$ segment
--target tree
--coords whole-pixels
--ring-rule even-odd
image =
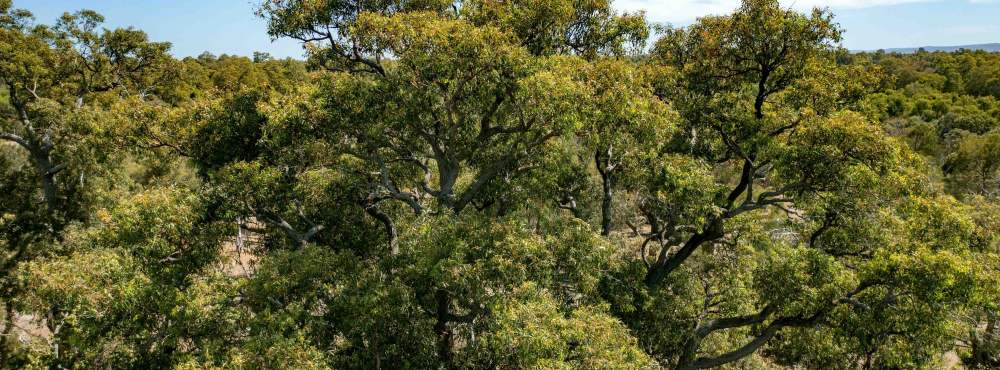
[[[217,261],[225,225],[205,219],[206,210],[199,197],[181,189],[159,188],[124,197],[114,208],[98,210],[99,223],[89,228],[78,228],[68,232],[62,246],[71,252],[66,255],[25,264],[22,278],[29,282],[20,309],[45,314],[44,324],[50,334],[47,344],[50,350],[39,354],[41,362],[64,367],[159,367],[172,362],[171,356],[191,338],[184,330],[185,322],[174,319],[173,307],[181,302],[191,274]],[[86,269],[75,268],[77,263],[85,264]]]
[[[741,167],[737,184],[727,194],[718,215],[705,215],[706,225],[693,225],[698,231],[691,235],[680,249],[668,259],[656,262],[650,269],[649,282],[655,283],[670,273],[704,243],[723,236],[722,225],[726,219],[754,209],[787,203],[785,193],[821,190],[822,184],[788,184],[787,188],[755,195],[754,185],[775,159],[763,156],[770,147],[789,139],[803,121],[815,119],[810,111],[792,101],[786,106],[777,106],[771,114],[765,110],[768,99],[787,90],[803,77],[807,64],[838,41],[840,31],[833,26],[828,13],[817,10],[809,17],[781,8],[775,1],[746,1],[733,16],[704,18],[687,30],[668,30],[657,44],[657,54],[662,61],[684,71],[684,78],[678,82],[679,108],[692,127],[687,145],[698,145],[694,135],[699,130],[703,131],[709,146],[706,160],[725,162],[736,160]],[[814,180],[821,182],[833,180],[837,173],[827,173]],[[819,95],[818,98],[837,99],[838,95],[830,96]],[[745,201],[736,204],[742,196]]]
[[[865,215],[907,212],[919,162],[901,143],[885,137],[879,126],[850,111],[873,83],[854,80],[829,59],[840,33],[826,11],[814,10],[810,16],[781,8],[776,1],[746,1],[733,15],[703,18],[687,29],[668,29],[657,43],[653,58],[682,72],[678,81],[661,93],[674,101],[683,119],[669,156],[659,162],[639,209],[647,224],[634,232],[643,238],[639,256],[646,270],[642,285],[616,309],[660,362],[684,369],[713,368],[749,357],[781,333],[795,328],[838,327],[838,314],[866,315],[864,306],[884,313],[891,307],[878,301],[908,290],[909,278],[897,275],[887,278],[872,270],[914,254],[942,266],[939,273],[963,276],[958,287],[926,287],[961,292],[941,302],[960,302],[968,296],[971,276],[961,275],[961,264],[944,251],[921,252],[918,241],[889,244],[875,242],[880,233],[867,227],[882,223]],[[922,321],[902,330],[908,332],[935,323]],[[882,233],[907,236],[907,228]],[[906,223],[921,219],[902,216]],[[913,270],[891,263],[899,271]],[[955,247],[968,248],[966,240]],[[930,302],[923,295],[915,301]]]
[[[83,11],[73,14],[65,14],[54,27],[29,26],[30,13],[5,7],[3,37],[3,82],[8,100],[5,123],[0,132],[0,138],[18,145],[27,152],[40,183],[41,194],[51,214],[65,207],[66,195],[61,195],[57,176],[69,166],[68,159],[60,158],[60,149],[56,146],[79,137],[89,128],[79,123],[79,117],[90,114],[84,106],[88,98],[96,103],[103,99],[102,93],[130,93],[144,95],[154,88],[158,75],[152,72],[168,58],[165,53],[170,44],[149,42],[143,32],[130,29],[105,30],[101,34],[95,30],[104,18],[93,11]]]
[[[969,192],[981,194],[995,197],[1000,191],[1000,153],[1000,130],[996,129],[983,135],[965,134],[959,139],[955,150],[946,159],[943,170],[949,176],[950,184],[958,188],[967,188]]]
[[[602,234],[606,236],[611,233],[613,216],[612,212],[615,182],[623,180],[627,189],[634,190],[637,186],[644,165],[648,165],[660,152],[659,143],[665,141],[675,120],[673,113],[663,101],[653,95],[653,80],[659,71],[643,71],[622,60],[597,61],[586,78],[592,85],[592,110],[588,112],[580,133],[584,145],[592,152],[593,160],[602,183],[601,226]]]
[[[33,25],[30,12],[13,8],[10,1],[2,1],[0,6],[0,82],[5,100],[0,107],[0,142],[13,145],[4,147],[3,189],[12,200],[3,202],[5,219],[0,235],[3,246],[0,273],[5,310],[5,327],[10,328],[18,285],[11,277],[21,263],[47,254],[51,243],[61,238],[63,229],[72,222],[86,217],[97,192],[92,185],[111,173],[105,161],[114,155],[106,151],[106,142],[96,135],[109,118],[101,107],[121,94],[149,95],[155,89],[162,67],[169,59],[166,52],[170,44],[149,42],[144,33],[132,29],[96,30],[104,18],[91,11],[64,14],[54,27]],[[3,336],[0,346],[6,361],[7,336]],[[31,177],[16,169],[30,168]]]
[[[366,211],[385,225],[388,236],[396,235],[394,222],[379,204],[389,199],[404,202],[417,216],[425,211],[424,198],[433,198],[437,207],[458,213],[473,203],[481,208],[497,202],[482,195],[498,179],[515,178],[539,165],[537,159],[554,138],[577,130],[583,109],[575,103],[591,92],[574,71],[585,64],[575,58],[549,57],[552,53],[575,52],[590,56],[622,50],[621,44],[637,41],[646,30],[637,17],[615,15],[604,2],[586,2],[587,13],[572,7],[569,0],[557,5],[559,22],[534,24],[530,14],[542,15],[542,4],[516,4],[517,12],[489,2],[464,4],[453,20],[444,13],[419,13],[412,10],[443,10],[441,4],[412,2],[384,5],[345,3],[312,7],[296,2],[265,3],[259,13],[269,21],[272,36],[290,36],[306,42],[312,56],[329,69],[354,73],[336,75],[337,82],[324,86],[317,99],[322,99],[334,124],[321,135],[330,138],[349,137],[352,145],[341,150],[367,163],[369,194],[363,197]],[[496,26],[514,27],[520,32],[512,36]],[[398,133],[397,138],[383,137],[386,131]],[[551,39],[535,40],[542,33]],[[385,54],[395,57],[386,62]]]

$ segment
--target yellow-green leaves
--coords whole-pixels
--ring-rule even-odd
[[[354,34],[354,25],[367,13],[386,15],[416,11],[440,12],[450,6],[450,2],[438,0],[306,0],[269,0],[261,3],[257,14],[268,21],[268,33],[273,37],[289,37],[302,41],[313,65],[332,70],[384,74],[384,70],[380,63],[385,51],[357,38]]]
[[[26,307],[44,310],[54,304],[66,310],[69,315],[82,316],[86,319],[102,319],[116,311],[128,311],[141,303],[142,292],[150,282],[149,277],[137,273],[140,261],[124,254],[122,250],[106,249],[78,253],[48,261],[33,262],[23,267],[24,279],[31,282],[33,288],[25,303]],[[83,269],[76,266],[88,266]]]
[[[609,165],[621,168],[614,172],[624,172],[624,178],[635,181],[635,173],[646,170],[645,166],[652,166],[651,158],[659,154],[661,146],[668,139],[679,119],[667,103],[654,95],[653,86],[655,82],[653,67],[638,66],[622,60],[601,60],[579,67],[581,79],[587,82],[589,96],[585,97],[587,104],[578,135],[584,139],[583,143],[592,151],[600,152],[608,157]]]
[[[899,143],[885,136],[880,127],[853,113],[843,113],[827,118],[814,118],[802,123],[803,127],[790,136],[788,144],[778,149],[776,169],[779,173],[781,184],[800,191],[836,191],[847,187],[866,186],[868,190],[886,190],[897,185],[893,181],[901,175],[910,164],[903,161],[906,150],[899,147]],[[879,188],[870,186],[876,182],[883,183]]]
[[[534,55],[547,55],[563,53],[575,53],[589,60],[608,55],[620,56],[639,52],[648,37],[649,31],[642,12],[619,14],[612,9],[611,2],[604,0],[544,0],[512,1],[478,0],[463,3],[461,17],[479,25],[489,25],[498,27],[511,33]]]
[[[597,285],[602,272],[609,268],[610,258],[614,251],[609,243],[594,235],[590,228],[574,221],[552,226],[550,235],[545,237],[531,233],[521,222],[514,220],[492,220],[479,216],[440,216],[418,219],[414,229],[402,232],[401,252],[408,264],[407,273],[413,279],[430,279],[423,283],[448,291],[475,312],[497,301],[525,282],[534,282],[547,288],[554,295],[569,302],[589,302],[595,299]]]
[[[854,274],[843,265],[838,263],[835,258],[817,250],[791,247],[787,245],[776,245],[766,251],[760,266],[753,273],[753,287],[761,301],[760,306],[771,306],[786,315],[797,315],[808,316],[823,309],[839,299],[857,286],[858,282]]]
[[[732,15],[720,17],[705,17],[687,29],[668,29],[656,45],[653,54],[667,64],[679,66],[687,77],[688,87],[703,91],[739,89],[741,84],[756,84],[763,80],[766,95],[780,91],[803,75],[805,65],[810,59],[839,41],[840,31],[832,20],[829,12],[817,10],[810,15],[801,14],[793,10],[785,9],[775,0],[750,0],[743,2],[742,6]]]
[[[481,367],[487,364],[500,367],[554,369],[639,369],[656,368],[657,364],[639,348],[637,343],[625,326],[598,307],[580,307],[567,316],[561,311],[558,302],[543,290],[533,284],[525,284],[511,293],[512,301],[506,301],[491,308],[491,317],[486,327],[488,331],[474,342],[470,352],[469,367]]]
[[[708,219],[722,213],[717,203],[721,195],[721,187],[715,180],[707,163],[699,160],[677,155],[669,155],[657,159],[655,168],[648,185],[649,197],[647,207],[652,213],[666,221],[672,227],[676,225],[703,225]]]

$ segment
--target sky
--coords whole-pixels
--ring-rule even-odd
[[[196,56],[206,51],[216,54],[250,55],[255,51],[267,52],[276,57],[300,58],[304,52],[296,41],[285,39],[273,40],[267,35],[265,22],[254,15],[255,6],[262,0],[14,0],[15,7],[29,9],[40,23],[51,23],[65,11],[91,9],[105,15],[107,27],[134,27],[146,31],[154,41],[171,41],[173,54],[180,57]],[[815,6],[828,7],[836,14],[836,20],[846,30],[843,45],[852,50],[873,50],[884,48],[963,45],[1000,42],[1000,0],[782,0],[782,5],[805,11]],[[614,5],[622,11],[645,10],[649,21],[682,26],[692,23],[697,17],[713,14],[726,14],[738,6],[740,0],[615,0]]]

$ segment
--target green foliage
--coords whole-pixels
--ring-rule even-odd
[[[952,186],[960,189],[965,188],[981,194],[996,195],[1000,185],[1000,143],[1000,129],[996,129],[983,135],[969,134],[962,135],[958,140],[952,153],[946,158],[943,169],[948,176]]]
[[[30,262],[21,268],[23,282],[28,286],[22,309],[46,314],[45,323],[51,337],[52,349],[40,355],[46,362],[81,367],[114,367],[149,366],[169,359],[170,348],[181,346],[184,340],[170,314],[180,292],[188,283],[187,277],[214,263],[218,257],[218,249],[222,239],[219,225],[204,219],[197,197],[172,189],[154,189],[126,198],[113,210],[96,212],[99,223],[87,228],[75,228],[66,232],[63,242],[72,253],[65,256]]]
[[[485,335],[478,339],[475,347],[469,350],[474,356],[467,366],[477,368],[488,367],[566,369],[592,369],[615,368],[631,369],[656,368],[655,363],[640,348],[624,326],[599,308],[583,307],[574,310],[568,317],[561,312],[556,300],[529,284],[518,288],[511,295],[511,300],[491,309],[492,317]]]
[[[535,55],[546,55],[572,52],[589,59],[602,55],[624,55],[636,52],[644,46],[649,33],[643,14],[615,14],[610,2],[598,0],[515,1],[511,2],[483,0],[462,3],[462,15],[478,26],[492,26],[514,33],[527,50]]]
[[[0,193],[0,368],[360,369],[495,368],[597,369],[810,368],[933,368],[951,350],[973,369],[1000,365],[1000,142],[997,55],[979,52],[897,54],[848,52],[838,46],[842,31],[826,9],[802,14],[771,0],[745,0],[733,14],[702,18],[685,28],[662,27],[653,48],[644,53],[650,30],[642,13],[617,13],[606,0],[437,1],[269,0],[258,4],[271,36],[302,40],[309,61],[206,54],[178,60],[138,29],[102,29],[103,16],[88,10],[65,14],[51,26],[35,24],[29,13],[0,0]]]
[[[866,104],[875,109],[890,133],[906,136],[911,145],[925,156],[930,168],[929,177],[940,179],[945,190],[963,202],[945,199],[919,201],[906,206],[907,212],[917,216],[894,222],[898,225],[911,225],[910,233],[923,248],[955,250],[956,246],[968,246],[972,251],[957,251],[958,256],[973,254],[979,262],[956,267],[974,274],[976,286],[969,295],[970,303],[964,308],[951,308],[950,320],[943,321],[936,330],[924,333],[936,335],[941,347],[948,347],[953,337],[969,347],[958,350],[967,366],[988,368],[997,364],[995,332],[996,324],[995,308],[984,300],[995,300],[996,269],[985,266],[995,265],[996,238],[992,218],[984,215],[996,209],[996,167],[991,164],[997,156],[991,145],[998,120],[998,107],[996,97],[988,88],[993,78],[983,74],[996,68],[997,58],[995,54],[970,51],[953,53],[918,53],[913,55],[861,54],[856,59],[877,64],[895,78],[895,83],[888,91],[868,96]],[[889,336],[880,340],[898,346],[901,342]],[[928,308],[913,307],[914,312],[929,312]],[[921,349],[926,357],[932,357],[934,352]],[[898,357],[885,360],[900,363]],[[912,253],[925,254],[926,250]]]

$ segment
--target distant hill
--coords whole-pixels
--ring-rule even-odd
[[[929,52],[939,51],[948,52],[957,51],[961,49],[974,50],[982,50],[990,52],[1000,52],[1000,43],[989,43],[987,44],[961,45],[959,46],[929,46],[909,48],[890,48],[884,49],[885,52],[890,53],[902,53],[907,54],[916,52],[921,48]]]

